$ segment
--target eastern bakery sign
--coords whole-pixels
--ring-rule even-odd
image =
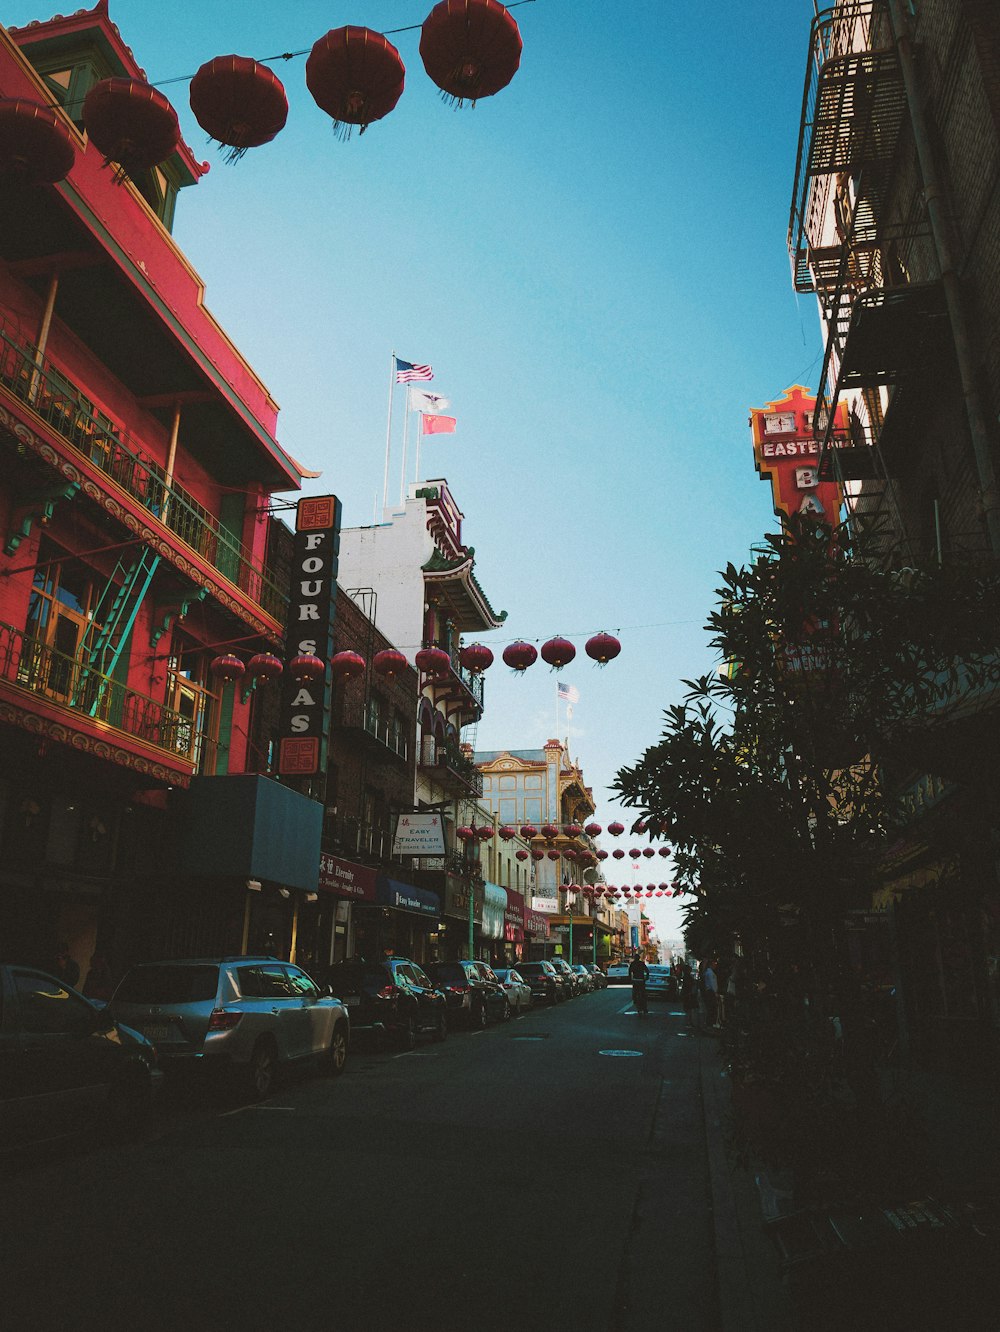
[[[790,516],[797,513],[810,513],[834,527],[838,525],[842,493],[839,483],[820,480],[818,469],[820,445],[826,426],[825,420],[816,421],[816,398],[800,384],[785,390],[784,396],[758,409],[751,409],[750,419],[756,468],[761,477],[771,482],[775,514]],[[849,443],[847,404],[839,403],[831,440],[833,448]]]
[[[325,770],[332,698],[332,678],[329,664],[332,656],[341,516],[341,502],[334,496],[300,499],[297,506],[286,638],[287,662],[299,657],[317,657],[325,668],[320,680],[296,680],[286,666],[278,731],[278,773],[290,776],[310,776]]]

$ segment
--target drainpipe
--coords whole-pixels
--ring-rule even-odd
[[[991,553],[1000,558],[1000,501],[988,420],[977,381],[973,341],[966,312],[966,301],[956,266],[952,227],[946,204],[946,194],[939,176],[927,120],[920,96],[912,42],[899,0],[887,0],[890,21],[896,44],[923,186],[923,191],[951,326],[979,485],[980,497]]]
[[[44,363],[45,355],[59,282],[58,273],[54,272],[50,276],[45,305],[36,344],[35,365],[29,387],[29,401],[33,406],[36,401]]]

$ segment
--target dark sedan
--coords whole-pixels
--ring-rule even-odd
[[[26,965],[0,965],[0,1150],[76,1135],[95,1127],[118,1131],[138,1126],[151,1105],[161,1079],[153,1045],[139,1033],[113,1019],[78,992],[50,974]]]
[[[419,965],[406,958],[390,957],[379,962],[347,961],[334,964],[320,974],[319,980],[329,986],[332,994],[343,1001],[350,1013],[352,1031],[369,1030],[392,1039],[404,1049],[413,1049],[419,1033],[429,1033],[435,1041],[443,1041],[447,1035],[447,1002],[443,991],[431,981]]]
[[[524,981],[530,985],[533,999],[539,999],[546,1003],[555,1004],[568,996],[562,976],[558,974],[548,961],[520,962],[517,969]]]
[[[489,1018],[506,1021],[510,1016],[510,1006],[505,990],[487,964],[468,960],[429,963],[427,970],[434,982],[444,990],[450,1011],[471,1027],[484,1028]]]

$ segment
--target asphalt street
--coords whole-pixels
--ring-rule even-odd
[[[237,1328],[244,1332],[284,1325],[307,1329],[504,1329],[588,1332],[720,1328],[713,1201],[697,1038],[673,1003],[653,1002],[648,1019],[633,1014],[627,989],[614,987],[477,1033],[460,1032],[404,1055],[357,1043],[343,1078],[305,1077],[285,1084],[265,1103],[253,1106],[198,1090],[167,1094],[140,1142],[73,1150],[23,1164],[5,1181],[0,1259],[4,1326],[27,1332],[57,1329]]]

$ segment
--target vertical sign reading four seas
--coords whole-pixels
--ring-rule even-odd
[[[341,516],[341,502],[333,495],[298,500],[286,638],[287,662],[304,655],[321,659],[324,669],[321,679],[296,681],[287,667],[284,677],[279,729],[278,773],[291,776],[310,776],[325,769],[332,697],[332,681],[329,663],[332,657]]]

